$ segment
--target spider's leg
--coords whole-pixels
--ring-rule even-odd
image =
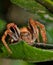
[[[37,24],[36,26],[34,20],[30,18],[29,23],[29,25],[32,31],[33,35],[33,40],[36,39],[37,39],[38,42],[40,42],[39,39],[39,31],[37,27]]]
[[[10,34],[9,32],[8,34],[15,42],[17,39],[14,33],[10,30]]]
[[[20,30],[19,32],[17,31],[20,29],[13,27],[15,34],[16,38],[18,39],[20,35],[20,32],[19,34]],[[18,29],[18,30],[17,30],[17,29]]]
[[[7,26],[7,29],[13,28],[13,29],[15,33],[15,35],[17,38],[17,40],[20,35],[20,31],[17,26],[17,25],[13,23],[9,23]]]
[[[44,43],[48,42],[47,41],[46,30],[44,25],[39,22],[35,21],[35,23],[38,27],[39,26],[42,38]]]
[[[6,42],[5,39],[7,35],[10,31],[8,30],[7,29],[2,37],[2,41],[4,45],[7,49],[9,53],[13,53],[12,52]]]

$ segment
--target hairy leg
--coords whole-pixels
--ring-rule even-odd
[[[44,25],[39,22],[35,21],[35,23],[38,27],[39,26],[42,38],[44,43],[48,42],[47,41],[46,30]]]
[[[5,39],[7,35],[10,31],[8,30],[6,31],[5,31],[4,35],[2,37],[2,41],[4,45],[7,49],[9,53],[13,53],[12,52],[6,42]]]
[[[37,25],[36,25],[34,20],[30,18],[29,23],[29,25],[31,29],[33,32],[33,36],[36,40],[37,39],[38,42],[40,42],[39,37],[39,31],[37,27]]]

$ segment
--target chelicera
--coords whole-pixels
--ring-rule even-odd
[[[39,22],[37,21],[35,21],[31,18],[30,17],[28,24],[28,25],[29,26],[25,27],[19,29],[16,24],[12,23],[7,24],[7,30],[5,31],[3,36],[2,37],[2,41],[6,48],[7,48],[8,52],[12,53],[12,52],[7,44],[5,40],[7,35],[11,36],[10,37],[10,41],[11,43],[21,41],[19,40],[23,40],[26,41],[29,45],[33,45],[33,44],[37,39],[37,42],[40,42],[39,36],[39,32],[40,32],[44,43],[48,42],[47,41],[46,33],[45,26]],[[38,27],[39,27],[39,28],[38,29]],[[13,30],[12,31],[12,29],[13,29]],[[39,31],[39,29],[40,29],[40,30]]]

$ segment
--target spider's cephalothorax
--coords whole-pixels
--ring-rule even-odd
[[[33,19],[30,18],[29,20],[28,27],[24,27],[19,29],[16,24],[12,23],[7,24],[7,29],[2,37],[2,41],[5,46],[10,53],[12,53],[6,42],[5,39],[8,34],[10,36],[10,41],[12,44],[13,42],[17,42],[21,40],[23,40],[26,41],[28,44],[33,45],[34,41],[36,41],[37,40],[37,42],[40,42],[40,40],[39,40],[39,31],[41,34],[44,43],[46,43],[47,42],[46,31],[45,31],[45,28],[43,24],[40,23],[40,22],[35,21]],[[38,27],[40,28],[38,29]],[[39,30],[40,29],[40,30]]]

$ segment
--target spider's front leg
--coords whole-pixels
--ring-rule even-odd
[[[37,41],[36,40],[39,42],[40,42],[39,37],[39,31],[37,27],[37,24],[36,26],[34,20],[30,18],[29,21],[29,27],[31,31],[32,35],[33,41]]]
[[[10,34],[10,30],[6,30],[3,36],[2,37],[2,41],[4,45],[7,49],[9,53],[13,53],[12,52],[7,44],[5,40],[7,35],[8,35],[9,32]]]
[[[47,39],[45,26],[39,22],[35,21],[35,25],[37,25],[40,29],[41,35],[44,43],[47,43]]]
[[[13,39],[10,39],[11,43],[20,41],[21,40],[20,35],[20,31],[16,24],[14,23],[10,23],[7,25],[7,29],[10,29],[12,33],[13,34],[9,34],[9,36]]]
[[[18,38],[20,35],[20,31],[16,24],[12,23],[10,23],[7,25],[7,29],[11,29],[9,30],[13,29],[14,31],[15,32],[12,31],[17,39],[18,39]]]

